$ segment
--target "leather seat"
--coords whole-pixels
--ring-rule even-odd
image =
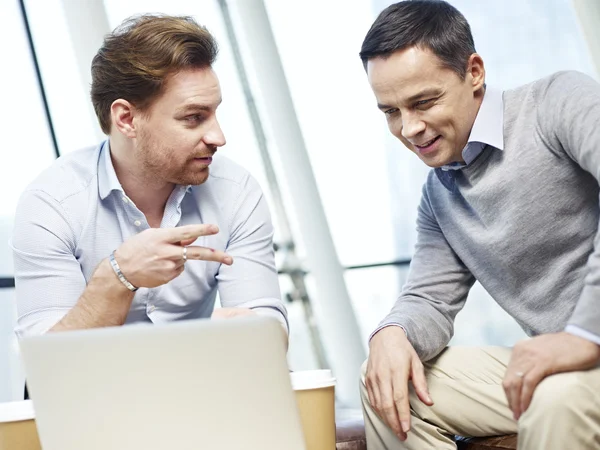
[[[336,450],[367,450],[364,424],[363,419],[357,418],[350,418],[336,422]]]
[[[517,434],[511,435],[480,438],[457,438],[457,448],[460,450],[491,450],[495,449],[498,450],[502,449],[507,450],[512,450],[517,448]]]
[[[364,423],[362,419],[355,417],[336,421],[336,450],[367,450]],[[502,436],[481,438],[457,438],[458,450],[513,450],[517,448],[517,435]]]

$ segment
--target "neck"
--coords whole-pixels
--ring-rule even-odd
[[[132,200],[139,210],[143,212],[151,226],[156,227],[160,226],[166,203],[175,186],[174,184],[158,180],[155,176],[151,176],[145,172],[138,162],[135,161],[133,148],[117,139],[111,138],[109,147],[111,159],[117,177],[126,195]]]
[[[455,160],[455,162],[465,163],[462,153],[467,144],[480,109],[482,104],[485,93],[485,87],[483,87],[474,94],[474,102],[472,111],[470,119],[470,124],[469,133],[466,137],[464,142],[460,149],[457,149],[457,154]]]

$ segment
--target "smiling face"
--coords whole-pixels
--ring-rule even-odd
[[[439,58],[431,50],[415,47],[410,47],[385,57],[376,57],[369,60],[367,66],[368,77],[380,109],[386,115],[390,131],[421,159],[426,164],[431,167],[440,167],[453,162],[462,162],[462,151],[466,145],[482,99],[485,73],[482,61],[478,54],[473,54],[468,61],[467,72],[464,80],[454,71],[443,66]]]
[[[197,185],[206,181],[209,174],[209,166],[218,147],[225,145],[225,138],[216,117],[216,110],[221,101],[221,92],[218,80],[212,68],[185,70],[178,72],[167,79],[162,93],[143,114],[136,114],[134,119],[137,132],[134,141],[134,151],[135,159],[146,179],[181,185]]]

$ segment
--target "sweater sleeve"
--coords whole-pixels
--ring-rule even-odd
[[[475,280],[472,274],[465,266],[450,246],[438,224],[430,205],[427,183],[424,188],[417,219],[417,242],[411,263],[407,281],[400,295],[390,313],[380,324],[378,329],[391,325],[401,326],[406,332],[409,340],[422,360],[426,361],[434,357],[445,348],[453,334],[455,317],[464,305],[469,291]]]
[[[557,73],[542,94],[543,96],[538,103],[538,124],[543,133],[560,146],[574,162],[600,182],[600,84],[585,74],[570,71]],[[597,230],[594,241],[594,249],[588,258],[586,275],[583,288],[574,311],[568,322],[566,330],[570,332],[577,330],[576,334],[580,335],[584,332],[600,339],[600,234]]]

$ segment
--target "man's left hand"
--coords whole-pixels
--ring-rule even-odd
[[[503,387],[507,397],[509,406],[516,421],[529,407],[535,389],[544,378],[557,373],[577,371],[589,369],[597,365],[600,360],[600,346],[590,341],[566,332],[560,332],[551,334],[540,335],[529,340],[519,342],[514,347],[503,382]]]
[[[210,319],[228,319],[237,317],[248,316],[255,316],[259,314],[257,312],[249,308],[224,307],[215,309],[214,310]],[[283,340],[286,350],[288,347],[288,336],[287,329],[281,326]]]
[[[218,308],[214,310],[211,316],[212,319],[226,319],[243,316],[250,316],[258,314],[251,309],[247,308],[225,307],[221,307],[223,308]]]

